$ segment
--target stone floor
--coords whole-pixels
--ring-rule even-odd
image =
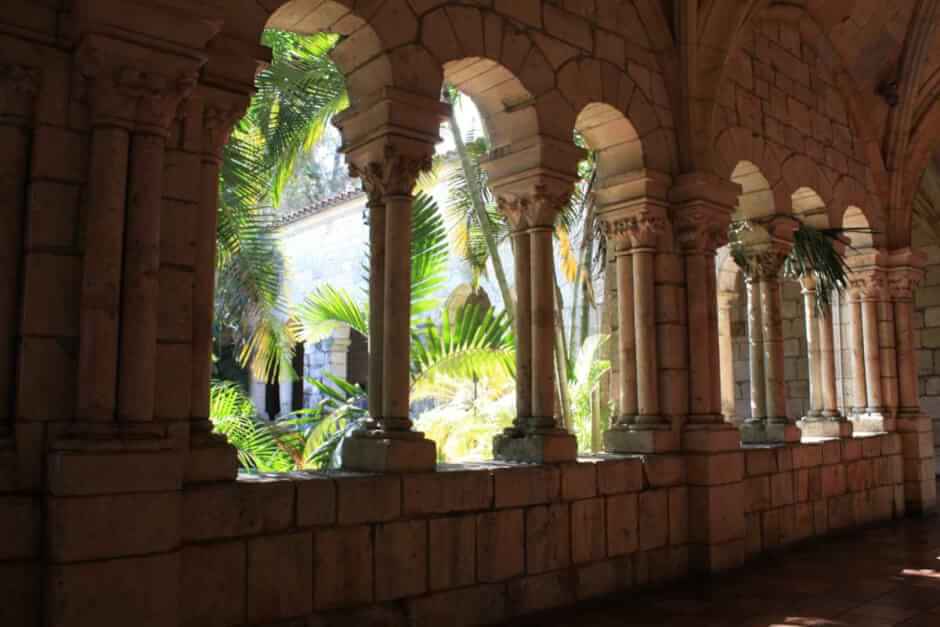
[[[906,520],[899,524],[871,529],[858,535],[815,542],[755,563],[739,571],[708,582],[689,582],[639,594],[625,601],[612,601],[549,613],[515,625],[538,625],[544,627],[666,626],[671,627],[782,627],[787,626],[940,627],[940,518]]]

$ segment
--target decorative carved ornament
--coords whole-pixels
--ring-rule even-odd
[[[663,232],[667,225],[665,218],[651,211],[644,210],[634,215],[604,220],[604,229],[607,237],[616,242],[627,243],[634,248],[650,248],[655,247],[658,236]]]
[[[213,105],[208,103],[203,110],[203,152],[207,155],[220,159],[223,148],[228,141],[232,130],[237,122],[244,116],[245,108]]]
[[[880,300],[884,295],[887,284],[886,278],[881,270],[872,269],[853,273],[849,278],[849,287],[854,293],[855,298],[859,298],[863,300]]]
[[[728,243],[728,230],[730,222],[730,214],[723,211],[710,210],[703,207],[682,208],[674,213],[673,220],[676,226],[677,238],[683,249],[688,253],[715,254],[718,248]]]
[[[432,158],[431,154],[423,155],[404,155],[393,145],[387,145],[384,150],[383,160],[360,164],[350,163],[349,168],[350,176],[362,179],[364,187],[369,195],[370,202],[379,202],[379,199],[391,196],[410,196],[421,172],[428,171],[432,168]]]
[[[902,268],[893,270],[889,274],[887,280],[888,289],[892,300],[901,301],[911,301],[913,298],[913,293],[922,280],[923,276],[922,271],[915,269]]]
[[[510,222],[516,231],[532,228],[545,228],[552,227],[558,214],[570,201],[571,191],[552,191],[545,185],[536,185],[531,193],[509,193],[499,194],[497,198],[498,207]]]
[[[780,272],[789,253],[789,248],[782,245],[773,245],[769,248],[760,248],[749,250],[745,248],[742,252],[744,264],[739,264],[749,280],[765,281],[778,279]]]

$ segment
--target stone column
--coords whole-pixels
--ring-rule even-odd
[[[732,320],[732,311],[738,299],[738,294],[734,292],[721,292],[718,296],[718,322],[719,344],[721,400],[722,413],[726,421],[735,424],[739,422],[736,407],[736,390],[734,368],[734,354]]]
[[[201,118],[193,121],[201,124],[199,195],[198,213],[195,219],[195,240],[192,306],[192,358],[190,428],[190,442],[186,462],[186,480],[193,482],[231,480],[237,475],[237,452],[223,437],[213,433],[210,418],[210,386],[212,374],[212,331],[214,311],[217,225],[219,205],[219,183],[223,149],[228,140],[232,128],[243,115],[248,103],[247,96],[199,85],[195,99],[201,104]],[[260,407],[264,405],[264,384],[260,386],[261,400]]]
[[[811,418],[807,417],[800,424],[804,437],[851,437],[854,427],[841,413],[838,408],[833,319],[831,304],[827,304],[821,311],[817,308],[815,324],[818,340],[818,348],[816,355],[818,365],[816,374],[819,386],[819,413]]]
[[[804,421],[812,422],[821,418],[823,406],[821,376],[820,325],[817,314],[818,310],[816,282],[813,277],[807,276],[800,280],[804,302],[804,312],[810,392],[810,406],[807,416],[804,417]]]
[[[354,435],[343,442],[342,467],[351,470],[390,472],[420,471],[433,469],[436,463],[436,449],[434,443],[412,429],[410,415],[410,366],[411,234],[412,190],[421,171],[430,170],[433,146],[425,146],[418,150],[413,147],[407,152],[394,143],[386,143],[380,160],[361,162],[353,161],[352,172],[364,180],[364,185],[376,201],[380,196],[384,209],[372,215],[384,214],[369,233],[377,242],[382,236],[378,228],[384,219],[384,238],[380,244],[379,257],[384,257],[384,268],[371,268],[377,271],[370,280],[370,303],[378,298],[374,292],[380,290],[383,298],[381,328],[382,349],[380,355],[370,354],[370,376],[379,372],[377,361],[381,363],[381,410],[377,415],[375,405],[370,406],[371,419],[363,423]],[[381,272],[384,276],[383,284],[379,285],[378,276]],[[370,395],[370,401],[377,402],[378,398]]]
[[[386,261],[386,207],[379,190],[369,190],[368,202],[369,220],[370,270],[369,279],[369,332],[368,345],[369,351],[368,374],[368,407],[372,418],[381,415],[383,398],[384,336],[384,324]]]
[[[666,208],[659,201],[642,199],[619,207],[605,208],[599,212],[606,225],[609,240],[624,249],[629,244],[629,258],[620,255],[617,262],[618,280],[618,307],[621,354],[620,369],[620,392],[623,410],[631,413],[605,433],[605,448],[612,452],[662,452],[678,449],[678,436],[661,416],[656,296],[656,255],[659,236],[668,224]]]
[[[559,426],[555,418],[555,363],[554,356],[555,326],[553,226],[558,213],[569,200],[571,183],[556,180],[539,182],[529,186],[496,189],[500,208],[514,226],[517,289],[516,324],[520,336],[517,375],[519,381],[517,415],[515,426],[494,439],[494,455],[497,459],[535,463],[549,463],[573,460],[577,454],[577,443],[575,437]]]
[[[762,428],[767,416],[765,399],[763,345],[763,326],[761,314],[761,280],[755,276],[748,276],[746,280],[748,320],[749,378],[751,413],[744,423]]]
[[[866,397],[865,412],[856,416],[854,428],[856,432],[885,432],[885,418],[882,391],[882,376],[881,341],[879,327],[878,303],[883,299],[884,281],[883,272],[879,269],[870,269],[855,273],[853,284],[859,291],[861,301],[862,343],[863,349]]]
[[[862,303],[860,290],[854,288],[847,291],[849,327],[849,346],[851,361],[852,378],[853,416],[858,417],[866,414],[867,404],[867,389],[865,369],[864,340],[862,317]]]
[[[779,274],[789,250],[789,243],[776,240],[768,244],[760,245],[746,252],[750,278],[758,282],[760,301],[761,356],[757,359],[756,346],[752,344],[751,357],[763,362],[763,395],[765,418],[762,425],[758,420],[751,420],[742,425],[742,440],[749,443],[779,443],[800,441],[800,431],[787,415],[781,311],[782,307]],[[752,382],[752,390],[759,392],[760,383]],[[752,329],[759,325],[752,324]]]
[[[516,383],[517,417],[514,422],[515,435],[521,435],[525,432],[527,418],[532,415],[532,358],[531,275],[531,249],[529,232],[517,224],[513,234],[515,288],[516,292],[515,327],[517,356],[516,357]]]
[[[0,442],[12,434],[14,411],[13,391],[16,386],[16,365],[19,328],[20,274],[22,270],[25,233],[25,216],[35,98],[39,87],[39,73],[34,69],[19,65],[0,65],[0,198],[5,199],[0,211]]]
[[[154,405],[158,312],[158,280],[160,268],[161,222],[163,190],[164,155],[169,126],[181,101],[188,93],[195,80],[195,76],[177,80],[149,75],[136,87],[142,91],[137,107],[136,122],[130,141],[128,200],[125,222],[120,342],[120,368],[117,395],[117,416],[120,421],[151,421],[154,416]]]
[[[634,275],[633,260],[629,246],[629,240],[613,243],[618,248],[616,252],[616,273],[618,294],[623,296],[617,299],[618,330],[619,373],[618,398],[618,424],[628,425],[634,422],[638,411],[637,388],[637,368],[634,301]]]
[[[897,365],[900,409],[897,418],[897,430],[900,436],[902,449],[905,504],[907,511],[923,514],[933,512],[936,508],[936,481],[934,437],[931,417],[923,413],[919,406],[917,383],[917,365],[914,344],[913,305],[913,291],[923,278],[924,257],[908,249],[893,252],[890,258],[891,268],[888,273],[888,288],[894,311],[895,333],[897,349]]]

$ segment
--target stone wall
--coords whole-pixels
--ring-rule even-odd
[[[183,494],[180,606],[183,627],[280,625],[290,618],[314,617],[307,625],[462,625],[490,623],[634,587],[681,578],[694,570],[696,552],[706,534],[730,539],[730,564],[794,542],[904,515],[899,435],[892,434],[861,439],[746,450],[728,454],[711,484],[722,483],[729,501],[710,520],[696,504],[709,491],[687,480],[687,466],[697,463],[696,456],[603,457],[557,466],[515,466],[495,464],[443,468],[438,473],[400,476],[298,473],[287,476],[243,477],[235,484],[188,485]]]
[[[927,263],[924,281],[915,294],[915,311],[914,315],[915,333],[915,340],[918,351],[919,390],[921,410],[933,418],[936,447],[940,450],[940,391],[940,245],[934,242],[925,242],[921,249],[927,256]]]

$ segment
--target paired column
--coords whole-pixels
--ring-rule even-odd
[[[574,460],[577,454],[577,443],[575,437],[559,426],[556,416],[555,339],[555,278],[553,236],[555,219],[570,197],[571,183],[557,181],[536,184],[527,189],[496,189],[500,208],[513,225],[513,236],[517,300],[515,316],[517,343],[517,416],[512,427],[494,439],[494,457],[498,459],[537,463],[548,463]]]
[[[738,294],[734,292],[721,292],[718,296],[718,324],[720,365],[719,365],[722,413],[728,423],[738,423],[736,404],[736,384],[734,372],[734,342],[732,325],[733,309],[738,299]]]
[[[747,262],[749,310],[749,334],[751,365],[752,415],[742,426],[742,440],[751,443],[795,442],[800,440],[800,431],[787,415],[782,329],[780,281],[779,273],[789,250],[789,243],[774,242],[746,252]]]
[[[362,179],[369,196],[370,224],[370,325],[369,406],[370,416],[351,437],[343,442],[342,467],[351,470],[394,472],[432,470],[437,462],[435,444],[413,429],[410,414],[411,268],[411,245],[412,191],[420,172],[430,169],[433,146],[406,152],[391,142],[384,146],[381,160],[353,163],[352,172]]]
[[[854,292],[850,297],[850,322],[852,329],[853,386],[856,393],[856,412],[853,418],[855,432],[883,432],[889,427],[883,399],[881,336],[879,316],[879,303],[884,300],[885,279],[881,268],[868,268],[855,272],[851,280]],[[861,396],[864,390],[864,403]]]
[[[668,224],[666,207],[654,201],[640,199],[623,206],[604,209],[599,214],[604,221],[609,241],[614,245],[618,291],[617,309],[619,333],[618,337],[619,369],[617,417],[604,437],[606,450],[613,452],[660,452],[678,449],[678,438],[661,414],[656,296],[656,262],[659,238]]]
[[[810,275],[801,279],[804,298],[811,405],[807,415],[799,422],[803,437],[849,437],[852,432],[852,426],[842,415],[838,408],[836,389],[836,379],[832,309],[829,304],[822,305],[817,290],[816,280]]]

